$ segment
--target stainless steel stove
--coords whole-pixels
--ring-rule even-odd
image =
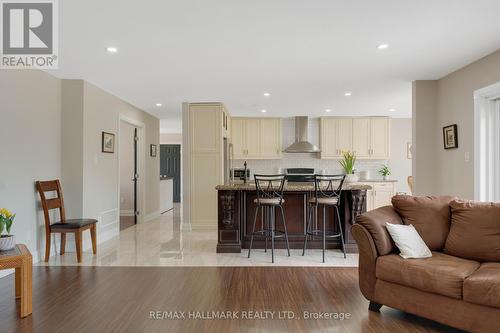
[[[314,181],[315,168],[287,168],[286,171],[286,175],[285,177],[288,182],[310,182]]]

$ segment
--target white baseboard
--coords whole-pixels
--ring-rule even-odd
[[[155,212],[145,215],[143,222],[148,222],[156,218],[160,217],[161,213],[160,211],[155,211]]]

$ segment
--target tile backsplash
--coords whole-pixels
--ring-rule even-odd
[[[338,174],[343,173],[342,168],[337,160],[333,160],[319,159],[318,154],[288,154],[284,153],[282,159],[270,160],[261,159],[257,160],[247,160],[247,166],[250,170],[252,175],[255,174],[267,174],[284,173],[286,168],[314,168],[318,172],[326,174]],[[376,179],[380,178],[378,171],[381,168],[382,164],[387,164],[388,160],[358,160],[356,163],[356,172],[367,172],[369,176],[366,178]],[[245,160],[234,160],[234,168],[242,168]]]

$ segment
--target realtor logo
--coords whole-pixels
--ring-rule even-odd
[[[57,55],[58,47],[58,20],[57,5],[56,0],[34,0],[27,2],[7,0],[0,0],[1,35],[1,61],[0,68],[28,69],[32,68],[49,69],[56,69],[58,64],[58,59]]]

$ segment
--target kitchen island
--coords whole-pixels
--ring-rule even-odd
[[[240,253],[242,248],[249,248],[252,225],[256,207],[254,200],[257,196],[254,182],[247,183],[231,183],[217,186],[218,196],[218,236],[217,253]],[[284,209],[288,232],[290,248],[295,249],[302,249],[304,240],[306,225],[307,203],[310,198],[314,196],[314,183],[287,183],[284,188]],[[341,194],[340,211],[346,248],[347,252],[353,253],[357,252],[357,246],[350,232],[350,228],[357,216],[366,210],[366,191],[371,189],[371,185],[354,183],[345,183]],[[338,232],[338,225],[334,220],[334,209],[327,209],[327,228]],[[308,248],[322,248],[322,242],[320,236],[308,240]],[[341,249],[340,240],[336,239],[327,241],[327,249]],[[262,237],[254,236],[253,248],[264,248],[265,243]],[[276,248],[285,248],[285,241],[276,241]],[[318,222],[320,226],[323,220],[321,208],[318,212]],[[258,216],[256,225],[258,229],[262,224],[261,216]],[[281,218],[276,215],[276,225],[281,228]]]

